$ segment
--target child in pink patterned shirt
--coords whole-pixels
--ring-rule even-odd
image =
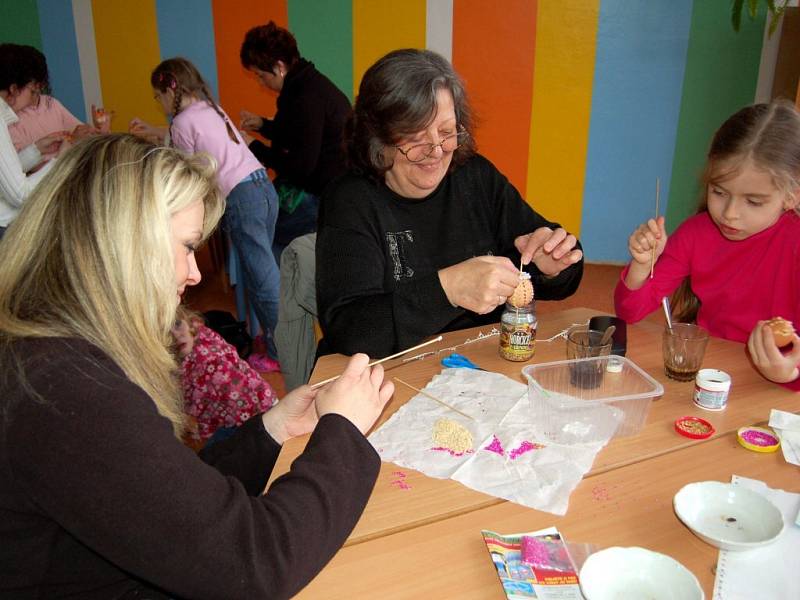
[[[214,331],[205,325],[200,317],[180,308],[177,322],[172,331],[175,342],[174,347],[181,360],[181,372],[185,411],[197,421],[197,430],[192,437],[205,442],[219,429],[238,427],[254,415],[265,412],[275,404],[277,397],[272,387],[245,361],[240,358],[235,348]]]

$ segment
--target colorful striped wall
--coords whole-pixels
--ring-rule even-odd
[[[698,195],[696,181],[711,134],[727,116],[756,97],[762,59],[765,19],[743,20],[741,32],[734,33],[729,22],[730,0],[585,0],[576,4],[550,0],[509,0],[492,4],[477,0],[148,0],[110,3],[104,0],[14,0],[0,4],[0,40],[36,45],[47,54],[54,92],[78,117],[85,118],[92,103],[115,110],[114,129],[123,131],[134,116],[164,124],[149,85],[149,72],[162,59],[177,55],[187,56],[201,69],[225,109],[236,120],[242,108],[272,115],[276,98],[239,66],[239,48],[247,29],[271,19],[295,32],[302,55],[311,60],[352,99],[366,68],[387,51],[402,47],[429,47],[449,58],[465,80],[479,120],[476,136],[480,150],[492,160],[535,208],[580,236],[589,260],[619,262],[627,260],[627,236],[636,225],[653,214],[656,177],[661,181],[661,208],[671,229],[694,210]]]

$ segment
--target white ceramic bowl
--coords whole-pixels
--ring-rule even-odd
[[[669,556],[638,547],[611,547],[589,556],[578,575],[582,592],[587,600],[625,600],[644,598],[651,600],[704,600],[704,593],[696,577],[680,563]]]
[[[745,550],[769,544],[775,540],[782,532],[784,525],[782,514],[775,505],[759,493],[733,484],[713,481],[691,483],[685,486],[675,495],[673,503],[675,512],[680,520],[694,533],[709,544],[723,549],[736,551]]]

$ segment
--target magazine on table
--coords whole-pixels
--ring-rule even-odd
[[[503,535],[487,530],[481,532],[486,545],[508,600],[527,600],[533,598],[545,600],[583,600],[578,579],[578,571],[565,542],[556,528],[542,530],[528,533]]]

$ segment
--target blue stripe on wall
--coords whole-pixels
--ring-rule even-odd
[[[594,81],[581,232],[581,239],[588,261],[628,262],[627,241],[633,229],[630,223],[640,223],[654,216],[656,178],[661,177],[660,213],[665,214],[676,137],[692,11],[692,0],[674,0],[670,2],[634,3],[623,0],[603,0],[601,4],[597,40]]]
[[[47,60],[52,93],[69,111],[79,119],[86,121],[90,119],[86,112],[83,90],[80,73],[80,66],[71,0],[38,0],[39,22],[42,40],[42,48]]]
[[[156,0],[156,12],[161,60],[179,56],[189,59],[198,69],[211,88],[215,100],[219,101],[217,69],[215,50],[215,41],[211,0]],[[152,64],[151,70],[157,66]]]

